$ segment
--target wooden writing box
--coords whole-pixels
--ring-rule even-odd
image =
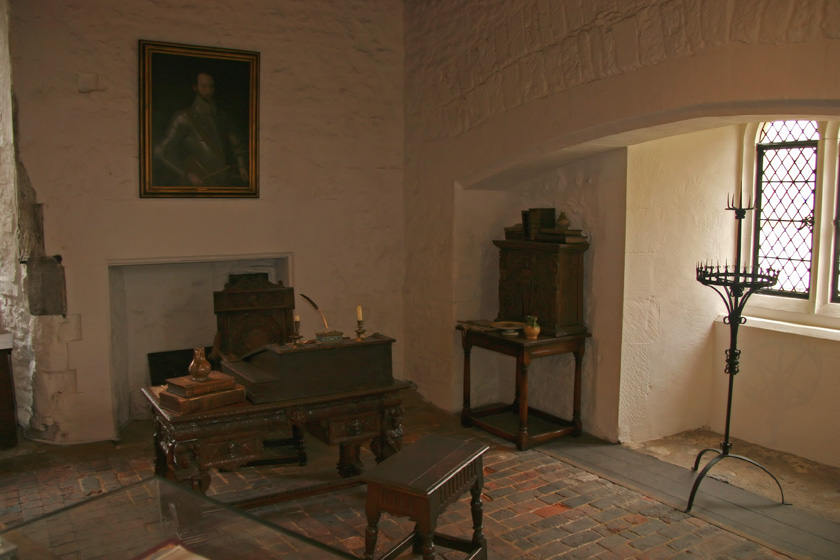
[[[245,387],[248,400],[256,404],[266,403],[295,398],[302,398],[386,386],[393,382],[392,359],[392,345],[396,340],[380,334],[374,334],[360,341],[346,338],[340,343],[327,345],[317,344],[298,346],[271,344],[250,352],[237,361],[222,361],[222,368],[224,372],[234,376],[237,382]]]

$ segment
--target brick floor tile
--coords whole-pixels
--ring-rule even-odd
[[[596,541],[601,539],[601,535],[592,530],[586,530],[567,535],[561,539],[561,541],[572,548],[576,548],[585,544]]]
[[[607,550],[595,542],[591,542],[574,549],[563,555],[563,560],[581,560],[594,558]]]
[[[549,542],[537,547],[530,551],[533,558],[540,559],[545,559],[564,558],[565,556],[571,549],[568,545],[560,541],[554,540],[556,541]]]
[[[488,560],[533,560],[591,558],[614,560],[629,558],[663,559],[784,558],[781,554],[629,489],[556,459],[538,448],[519,453],[513,445],[474,429],[461,429],[458,415],[448,415],[429,406],[406,406],[404,445],[409,444],[428,431],[489,441],[491,447],[484,457],[483,523],[489,549]],[[88,457],[74,452],[68,460],[59,450],[42,456],[34,467],[25,459],[0,460],[0,523],[13,524],[120,486],[128,485],[154,475],[153,451],[150,437],[143,445],[120,443],[118,453],[109,454],[115,445],[94,445]],[[366,521],[364,514],[365,488],[361,486],[354,489],[266,506],[250,513],[359,557],[363,556]],[[318,457],[311,447],[308,466],[284,465],[244,468],[231,472],[211,472],[210,497],[227,501],[261,496],[305,476],[319,463],[328,477],[335,477],[336,449],[327,447],[331,455]],[[467,496],[451,504],[438,519],[439,532],[469,539],[473,525]],[[383,551],[413,531],[413,520],[383,514],[379,524],[379,548]],[[437,556],[446,560],[462,560],[464,554],[440,548]],[[373,464],[373,455],[364,447],[361,454],[366,465]]]
[[[564,504],[560,503],[554,505],[539,507],[532,512],[542,518],[550,517],[566,511],[570,508]]]
[[[642,551],[647,551],[657,546],[662,545],[670,540],[669,538],[658,533],[653,533],[630,541],[630,545]]]

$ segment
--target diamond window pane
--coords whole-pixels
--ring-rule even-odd
[[[763,268],[770,268],[779,271],[779,279],[776,285],[765,292],[794,297],[808,297],[810,290],[817,161],[817,127],[814,121],[779,121],[763,125],[758,148],[758,160],[760,165],[757,182],[756,224],[754,256],[754,264]]]
[[[775,121],[764,123],[759,136],[759,144],[765,144],[804,141],[815,141],[819,139],[818,127],[816,121]]]

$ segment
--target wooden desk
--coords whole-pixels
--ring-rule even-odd
[[[463,395],[462,426],[475,426],[515,443],[519,451],[541,443],[567,435],[579,436],[582,432],[580,413],[581,397],[581,366],[585,348],[585,339],[592,335],[585,333],[559,337],[540,336],[535,340],[530,340],[521,335],[515,336],[502,335],[500,331],[475,329],[460,323],[456,328],[461,331],[464,356],[463,371]],[[572,352],[575,362],[573,400],[573,417],[570,422],[528,406],[528,370],[532,359]],[[471,385],[470,354],[473,346],[516,357],[515,395],[514,403],[506,405],[491,405],[475,409],[471,407]],[[518,412],[518,430],[512,431],[481,419],[509,412]],[[555,428],[533,435],[529,433],[529,414],[553,424]]]
[[[141,390],[151,404],[155,419],[155,473],[205,493],[210,483],[209,469],[214,468],[234,469],[266,457],[264,442],[283,438],[283,429],[291,426],[299,431],[305,426],[316,437],[340,448],[338,471],[344,478],[362,473],[363,467],[359,456],[361,444],[368,439],[378,462],[401,449],[403,432],[401,422],[402,411],[400,391],[411,386],[408,382],[396,380],[382,387],[288,400],[256,405],[246,401],[237,404],[191,414],[181,414],[162,408],[157,395],[164,387],[148,387]]]

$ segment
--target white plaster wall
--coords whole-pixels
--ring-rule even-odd
[[[406,4],[406,275],[405,298],[407,353],[406,372],[435,403],[457,409],[460,378],[460,347],[452,328],[463,312],[481,311],[491,280],[484,278],[469,290],[462,255],[490,235],[460,240],[477,216],[461,209],[460,188],[511,189],[573,160],[610,149],[779,114],[840,115],[840,3],[829,1],[801,2],[746,2],[739,0],[680,2],[661,0],[630,2],[564,0],[523,2],[453,0],[446,2],[410,2]],[[676,341],[676,350],[652,356],[632,352],[651,349],[642,344],[621,351],[621,387],[631,392],[622,404],[639,403],[639,409],[599,410],[589,421],[605,437],[650,435],[658,422],[673,430],[705,424],[711,386],[692,384],[706,373],[696,360],[709,360],[711,318],[682,313],[671,294],[657,293],[661,301],[645,301],[637,284],[629,295],[641,306],[618,307],[627,328],[658,335],[660,350]],[[687,270],[688,278],[667,281],[699,291],[698,298],[715,298],[692,285],[694,262],[704,251],[668,261],[671,240],[663,240],[660,263],[644,263],[645,255],[634,249],[628,273],[640,282],[650,267]],[[690,221],[725,219],[717,207],[708,217],[688,216],[667,191],[665,203]],[[663,309],[681,312],[663,338],[661,320]],[[667,237],[680,234],[682,223],[671,220],[671,229],[652,227]],[[623,234],[603,241],[610,251],[623,250]],[[479,208],[499,209],[500,201],[487,194],[487,200],[476,199]],[[710,206],[684,183],[681,190],[694,203]],[[488,270],[485,256],[468,261],[474,270]],[[662,365],[653,378],[644,372],[651,358]],[[610,400],[611,393],[601,385],[593,401]],[[485,217],[495,227],[511,219],[496,214]],[[678,342],[700,334],[703,348]],[[611,349],[622,348],[621,334],[607,342]],[[667,279],[651,276],[647,281],[651,287]],[[590,352],[585,358],[599,364],[602,357]],[[716,187],[731,188],[733,175]],[[659,410],[655,405],[673,398],[673,403]],[[655,328],[642,326],[650,319],[661,323]],[[628,222],[638,224],[642,217],[628,216]],[[688,366],[687,377],[673,373]]]
[[[734,215],[723,208],[739,184],[738,153],[742,132],[740,127],[730,126],[651,142],[631,147],[628,156],[626,265],[624,275],[625,290],[619,439],[623,441],[644,441],[705,425],[709,418],[712,376],[716,359],[711,329],[714,319],[723,309],[723,303],[713,290],[697,283],[695,270],[698,262],[734,262]]]
[[[38,363],[54,362],[51,352],[68,356],[62,370],[43,377],[40,406],[32,431],[51,423],[59,426],[55,440],[75,442],[115,437],[109,347],[111,338],[108,262],[131,259],[152,261],[222,255],[294,254],[296,290],[315,299],[336,329],[355,329],[355,305],[364,305],[367,329],[395,336],[395,375],[401,376],[403,346],[401,289],[403,282],[402,164],[403,160],[402,5],[398,0],[333,2],[326,0],[299,2],[240,0],[234,10],[226,1],[152,3],[140,0],[114,2],[107,0],[12,0],[10,37],[15,90],[20,106],[19,152],[45,210],[46,254],[62,254],[67,273],[68,319],[79,336],[62,339],[65,348],[39,347]],[[256,200],[159,200],[138,198],[138,43],[142,39],[260,51],[260,198]],[[298,303],[304,333],[313,334],[320,320],[315,310]],[[79,74],[96,74],[99,86],[90,93],[79,93]]]
[[[739,328],[740,372],[734,377],[731,431],[733,437],[814,460],[829,465],[840,467],[840,447],[837,443],[840,421],[837,414],[837,404],[840,400],[840,336],[836,330],[798,328],[782,330],[773,322],[748,317],[746,323]],[[712,371],[713,390],[708,423],[716,431],[723,433],[725,426],[726,400],[728,388],[728,376],[724,374],[724,352],[729,346],[729,326],[717,321],[713,326],[715,361]],[[739,453],[736,442],[732,451]]]
[[[456,189],[455,277],[456,313],[460,319],[495,319],[498,312],[499,251],[491,241],[504,238],[504,227],[520,223],[523,208],[550,207],[567,214],[574,227],[582,228],[589,236],[591,245],[584,258],[584,321],[593,336],[587,341],[583,367],[582,400],[582,420],[587,432],[614,439],[617,414],[620,366],[620,348],[612,342],[621,337],[624,247],[624,220],[626,169],[626,151],[622,149],[583,159],[502,190]],[[529,405],[563,418],[571,419],[574,359],[571,355],[534,359],[529,370]],[[475,347],[472,352],[472,405],[494,402],[511,402],[513,398],[515,359]],[[455,360],[457,370],[462,360],[460,349]]]

